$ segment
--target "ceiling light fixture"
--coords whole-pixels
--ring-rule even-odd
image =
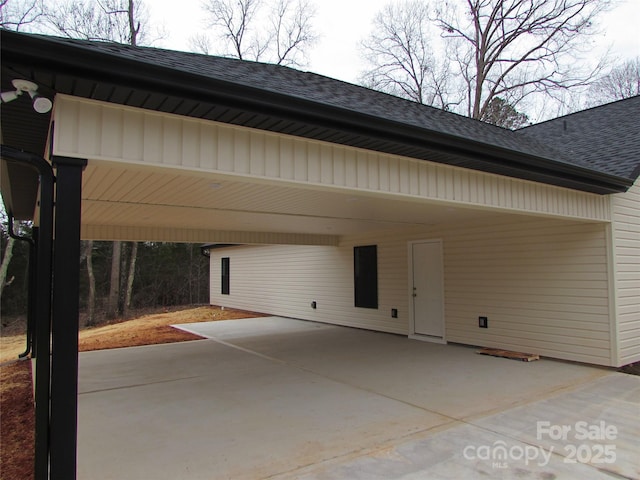
[[[32,100],[33,109],[38,113],[48,113],[52,108],[52,102],[48,98],[41,96],[37,93],[38,85],[28,80],[15,79],[11,81],[16,90],[14,91],[2,92],[0,95],[1,103],[7,103],[16,99],[24,93],[28,93]]]

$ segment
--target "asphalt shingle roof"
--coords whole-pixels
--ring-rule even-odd
[[[341,122],[343,117],[351,115],[364,124],[370,139],[379,142],[405,142],[408,149],[422,148],[419,158],[434,159],[460,166],[577,188],[584,178],[598,182],[601,177],[618,185],[628,185],[640,175],[640,97],[598,107],[516,131],[511,131],[449,112],[327,77],[282,66],[171,50],[37,35],[13,34],[7,36],[39,38],[47,51],[55,52],[58,44],[79,59],[73,63],[74,68],[88,58],[107,66],[111,61],[135,75],[167,77],[161,88],[166,95],[180,96],[178,81],[194,82],[203,93],[217,92],[227,99],[232,91],[238,92],[243,102],[276,101],[279,106],[304,105],[303,114],[309,118],[321,118],[320,112],[332,111],[332,115],[322,118],[327,122]],[[310,122],[342,133],[341,126]],[[92,74],[91,67],[82,68],[81,75]],[[109,84],[107,75],[99,79]],[[444,149],[451,154],[444,159]],[[463,156],[471,154],[472,161]],[[387,136],[392,129],[394,137]]]
[[[62,38],[58,41],[76,45],[144,63],[160,66],[204,77],[233,83],[352,111],[456,137],[472,140],[517,152],[534,155],[559,162],[572,163],[571,158],[531,136],[517,135],[512,131],[453,113],[310,72],[306,72],[283,66],[179,51]]]
[[[640,95],[575,113],[521,129],[514,133],[543,141],[558,150],[563,150],[566,156],[579,165],[627,178],[637,179],[640,174]]]

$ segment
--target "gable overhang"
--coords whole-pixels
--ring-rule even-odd
[[[7,91],[11,78],[24,78],[37,82],[43,95],[59,93],[162,112],[242,126],[445,164],[598,194],[625,192],[632,184],[631,180],[567,163],[523,153],[457,136],[449,135],[351,110],[345,109],[282,93],[264,90],[259,87],[225,81],[145,62],[143,58],[137,60],[50,38],[2,31],[2,89]],[[31,123],[23,121],[17,114],[10,118],[5,118],[10,108],[2,108],[3,123],[22,124],[22,129],[3,128],[3,143],[41,154],[46,144],[49,123],[43,118]]]

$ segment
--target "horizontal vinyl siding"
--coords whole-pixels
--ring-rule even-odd
[[[605,226],[542,220],[515,221],[506,219],[490,224],[462,225],[345,237],[338,247],[289,247],[285,246],[239,247],[212,252],[211,303],[292,317],[404,334],[409,333],[408,241],[442,239],[444,256],[446,340],[453,342],[535,353],[551,357],[605,365],[611,364],[607,261]],[[378,245],[379,310],[353,308],[353,245]],[[232,257],[231,296],[220,296],[220,256]],[[478,316],[488,316],[489,329],[478,329]],[[398,308],[398,319],[391,318],[391,308]],[[310,302],[316,300],[318,309],[311,309]]]
[[[396,283],[402,280],[402,272],[392,272],[388,265],[393,259],[395,252],[386,252],[379,247],[378,252],[379,286],[379,309],[356,308],[354,304],[353,281],[353,244],[344,244],[339,247],[305,246],[264,246],[236,247],[211,251],[211,303],[231,307],[290,317],[371,329],[394,333],[407,333],[405,319],[391,319],[390,308],[399,308],[392,300],[397,293]],[[221,295],[221,257],[229,257],[231,266],[230,283],[230,295]],[[401,288],[402,301],[406,303],[406,288]],[[313,300],[318,304],[315,310],[310,307]]]
[[[265,180],[387,194],[504,211],[532,213],[546,216],[605,221],[610,221],[610,210],[607,197],[538,183],[419,160],[237,126],[126,107],[62,95],[56,97],[54,141],[54,154],[57,155],[208,172]]]
[[[640,360],[640,179],[627,193],[614,195],[612,200],[613,208],[613,227],[615,251],[615,273],[617,306],[618,352],[620,366]]]
[[[446,336],[448,341],[534,353],[552,357],[606,365],[610,364],[610,340],[608,280],[605,227],[600,225],[524,222],[450,229],[444,236],[446,319]],[[489,329],[478,329],[478,316],[488,316]]]

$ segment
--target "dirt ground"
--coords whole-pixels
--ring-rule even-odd
[[[32,388],[31,361],[17,361],[17,356],[25,350],[25,335],[0,337],[0,480],[33,480],[34,413]],[[79,334],[79,351],[87,351],[185,341],[201,339],[197,336],[173,328],[169,325],[256,317],[263,316],[259,313],[209,306],[157,312],[145,315],[135,319],[82,330]]]

